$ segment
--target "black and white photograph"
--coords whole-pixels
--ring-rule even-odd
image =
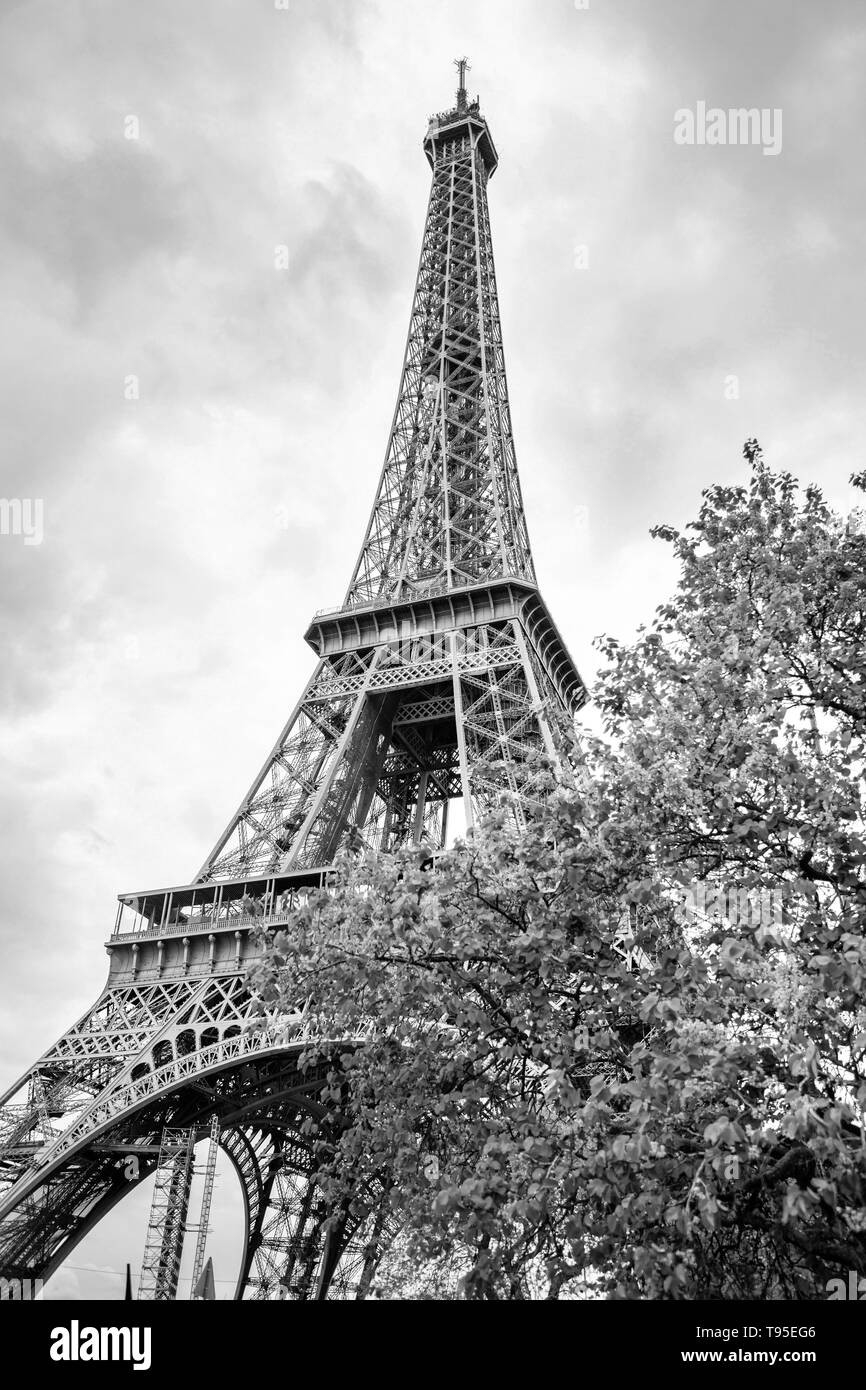
[[[29,1326],[30,1366],[53,1380],[107,1363],[156,1375],[224,1367],[248,1337],[296,1338],[299,1319],[331,1315],[242,1304],[567,1302],[558,1331],[603,1344],[625,1374],[738,1362],[830,1372],[857,1348],[854,1302],[866,1301],[866,269],[866,6],[852,0],[4,0],[0,7],[0,635],[0,1300]],[[154,1304],[231,1303],[219,1313]]]

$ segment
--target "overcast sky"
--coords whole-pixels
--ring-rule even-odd
[[[428,115],[452,104],[455,56],[465,53],[502,161],[489,193],[518,459],[540,586],[585,678],[596,671],[595,635],[629,636],[666,596],[673,578],[665,546],[647,536],[650,525],[692,518],[704,486],[743,479],[742,440],[756,434],[770,462],[820,484],[841,508],[854,503],[846,478],[864,465],[863,294],[866,13],[861,0],[588,0],[288,0],[286,9],[269,0],[65,0],[61,3],[0,4],[0,276],[3,285],[0,498],[43,500],[43,543],[0,534],[0,863],[0,1083],[20,1073],[100,992],[117,892],[189,881],[248,786],[314,664],[301,636],[313,610],[341,601],[362,536],[393,413],[430,176],[421,146]],[[781,110],[782,151],[674,143],[674,112],[698,104]],[[117,1248],[94,1238],[72,1260],[118,1266]],[[69,1270],[64,1287],[96,1289]],[[141,1262],[138,1227],[127,1258]]]

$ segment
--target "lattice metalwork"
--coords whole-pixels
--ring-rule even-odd
[[[299,1070],[303,1017],[257,1031],[247,974],[259,931],[290,928],[292,913],[343,852],[381,852],[412,842],[437,849],[447,843],[450,807],[461,801],[465,826],[501,802],[521,824],[537,799],[542,754],[554,756],[550,711],[573,712],[586,697],[583,684],[538,591],[517,475],[486,193],[498,160],[487,123],[465,91],[463,59],[456,105],[431,119],[424,141],[432,182],[397,403],[370,519],[342,606],[314,616],[305,637],[318,658],[313,674],[250,789],[190,885],[122,897],[106,988],[94,1006],[0,1099],[0,1268],[12,1275],[48,1275],[131,1186],[158,1167],[159,1208],[144,1289],[176,1290],[180,1215],[188,1196],[188,1148],[165,1149],[165,1135],[218,1132],[243,1186],[248,1238],[236,1296],[254,1298],[365,1297],[389,1231],[372,1197],[363,1220],[328,1212],[319,1198],[312,1155],[303,1140],[305,1114],[323,1074]]]
[[[163,1132],[157,1167],[138,1293],[139,1300],[154,1301],[174,1301],[176,1297],[183,1248],[192,1178],[195,1137],[194,1129],[179,1130],[167,1129]]]
[[[487,201],[487,181],[497,165],[486,126],[475,105],[463,114],[455,111],[433,121],[426,145],[434,170],[397,407],[371,518],[345,601],[350,606],[483,582],[506,575],[535,579],[520,494],[511,425]]]
[[[203,1271],[214,1185],[219,1144],[219,1118],[215,1114],[212,1118],[205,1166],[200,1215],[191,1282],[191,1288],[194,1292]]]
[[[242,874],[329,864],[342,847],[384,851],[421,834],[438,849],[447,833],[444,805],[461,796],[468,826],[507,789],[516,795],[515,814],[520,818],[528,758],[553,748],[541,706],[564,707],[541,655],[535,650],[518,614],[509,621],[452,627],[444,631],[379,645],[368,652],[364,674],[334,675],[342,662],[320,662],[295,717],[247,799],[201,873],[203,878],[231,878]],[[491,778],[487,763],[493,755],[502,765],[502,777]],[[303,757],[298,753],[298,736],[303,738]]]
[[[387,849],[419,836],[439,847],[447,832],[447,802],[461,795],[468,826],[505,791],[511,791],[518,821],[529,807],[526,760],[552,743],[539,712],[542,703],[574,709],[584,696],[578,676],[567,700],[551,676],[551,662],[565,658],[525,620],[525,603],[515,602],[510,622],[494,624],[472,621],[497,581],[520,580],[528,593],[537,591],[514,453],[486,188],[498,162],[486,122],[462,88],[454,109],[432,119],[424,144],[433,176],[398,400],[371,517],[343,606],[307,634],[322,659],[265,765],[200,873],[206,880],[331,861],[340,848]],[[428,618],[424,600],[457,593],[470,595],[463,613]],[[440,754],[450,748],[456,761],[443,778]],[[418,738],[407,737],[407,707],[413,707]],[[409,758],[401,778],[399,754]]]

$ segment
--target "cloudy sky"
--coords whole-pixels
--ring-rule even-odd
[[[17,1076],[99,993],[117,892],[189,880],[247,787],[314,663],[301,635],[314,609],[338,603],[347,584],[384,452],[401,362],[430,174],[420,146],[428,115],[452,102],[454,57],[465,52],[501,157],[490,199],[518,459],[541,588],[581,670],[592,677],[597,633],[628,637],[672,586],[666,549],[647,529],[694,516],[703,486],[743,478],[742,440],[756,434],[770,462],[820,484],[841,508],[853,504],[847,475],[864,464],[863,293],[866,12],[858,0],[515,0],[102,0],[0,4],[0,276],[3,288],[0,498],[42,500],[42,544],[0,534],[0,935],[0,1083]],[[781,110],[782,151],[674,143],[675,111],[708,107]],[[116,1268],[118,1247],[92,1238],[72,1260]],[[141,1214],[131,1214],[128,1258],[140,1262]],[[64,1287],[100,1291],[99,1280],[68,1270]]]

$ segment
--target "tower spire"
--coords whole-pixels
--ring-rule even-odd
[[[462,114],[466,112],[468,104],[467,92],[465,82],[466,74],[470,69],[469,59],[465,56],[454,60],[454,65],[458,71],[459,84],[457,94],[457,110]]]

